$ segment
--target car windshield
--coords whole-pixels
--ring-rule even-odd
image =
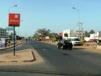
[[[101,16],[101,0],[0,0],[0,76],[53,76],[101,76]]]

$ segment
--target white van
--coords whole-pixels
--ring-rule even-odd
[[[81,45],[82,44],[79,37],[68,37],[68,41],[69,39],[73,45]]]

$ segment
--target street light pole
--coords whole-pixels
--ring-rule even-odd
[[[16,35],[15,26],[13,26],[14,34],[13,38],[14,36],[14,49],[13,47],[14,51],[13,55],[15,56],[15,49],[16,41],[16,37],[15,39]]]
[[[80,22],[80,10],[77,8],[76,7],[72,7],[72,9],[76,11],[78,15],[78,22]]]
[[[10,13],[11,9],[15,7],[18,7],[18,5],[16,4],[10,7],[9,8],[8,12]]]

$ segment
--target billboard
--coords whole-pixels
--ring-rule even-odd
[[[9,16],[9,21],[8,19],[9,23],[9,26],[16,26],[14,27],[18,26],[16,27],[20,26],[20,14],[18,13],[10,13]]]

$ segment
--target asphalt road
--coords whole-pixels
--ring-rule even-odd
[[[32,42],[32,46],[36,49],[37,49],[38,53],[43,57],[46,62],[47,65],[48,63],[50,67],[51,66],[54,70],[56,73],[63,74],[70,74],[68,75],[75,74],[89,74],[87,75],[92,74],[101,74],[101,54],[95,53],[92,52],[92,54],[90,50],[90,53],[88,50],[88,53],[85,49],[75,48],[74,49],[70,51],[71,50],[65,50],[65,51],[57,49],[56,46],[50,45],[43,43],[38,42],[34,41],[36,42]]]
[[[30,64],[20,65],[12,65],[0,66],[0,71],[13,72],[35,73],[42,74],[47,74],[46,76],[50,75],[51,76],[59,76],[57,75],[65,76],[69,75],[71,76],[75,75],[79,76],[77,75],[84,76],[82,75],[86,76],[85,75],[87,76],[94,75],[98,74],[96,75],[101,75],[101,54],[90,52],[88,50],[88,53],[85,49],[75,48],[74,49],[70,51],[71,50],[64,50],[64,51],[60,49],[57,49],[57,47],[53,45],[46,44],[41,42],[35,41],[31,41],[26,44],[25,42],[23,45],[17,47],[16,49],[18,52],[21,48],[22,49],[32,48],[35,53],[35,51],[39,54],[36,57],[37,60],[34,62]],[[41,76],[40,74],[39,76]],[[41,61],[43,62],[40,62]]]

